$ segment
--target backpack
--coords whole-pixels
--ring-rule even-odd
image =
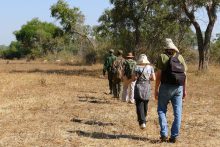
[[[126,60],[125,65],[125,71],[124,75],[129,79],[133,78],[132,77],[133,72],[134,74],[135,65],[136,67],[136,62],[133,60]]]
[[[116,59],[113,64],[113,71],[112,69],[114,79],[121,80],[123,76],[123,74],[124,68],[123,70],[124,59],[122,58],[118,59]]]
[[[116,58],[115,56],[111,56],[107,58],[107,64],[106,62],[107,66],[107,71],[110,71],[111,72],[113,68],[114,67],[112,67],[114,62]]]
[[[175,85],[183,85],[185,81],[186,78],[184,65],[180,62],[178,58],[179,54],[178,52],[175,56],[171,56],[168,61],[166,70],[162,71],[162,75],[161,82],[163,83]]]

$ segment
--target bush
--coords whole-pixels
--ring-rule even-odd
[[[220,41],[217,41],[216,43],[211,46],[210,53],[210,61],[213,62],[220,64]]]
[[[86,56],[86,64],[87,64],[91,65],[96,63],[97,59],[97,53],[95,51],[88,53]]]
[[[1,57],[5,59],[10,59],[19,58],[17,59],[21,58],[21,53],[15,48],[9,48],[11,49],[3,50],[1,53]]]

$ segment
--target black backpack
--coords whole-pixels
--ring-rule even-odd
[[[185,80],[186,78],[184,65],[180,62],[178,58],[179,54],[180,53],[176,53],[176,55],[174,56],[169,57],[169,59],[167,63],[167,67],[166,70],[162,71],[162,76],[161,83],[176,85],[184,85]]]

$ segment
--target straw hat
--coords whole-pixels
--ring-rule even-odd
[[[173,39],[167,38],[166,38],[165,42],[166,44],[165,49],[172,49],[176,51],[177,52],[179,52],[178,48],[175,46],[172,40]]]
[[[123,51],[122,50],[118,50],[117,52],[117,56],[121,56],[123,53]]]
[[[132,53],[133,52],[129,52],[126,57],[127,58],[133,58],[134,57]]]
[[[150,64],[150,63],[146,55],[145,54],[141,54],[138,59],[137,62],[137,64]]]
[[[118,54],[123,54],[123,51],[122,50],[118,50]]]
[[[111,49],[110,48],[109,53],[114,53],[114,51],[115,50]]]

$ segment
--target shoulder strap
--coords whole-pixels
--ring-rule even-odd
[[[175,56],[177,59],[180,54],[178,53],[177,53],[176,52]]]
[[[147,65],[146,64],[142,71],[140,75],[137,80],[138,81],[143,74],[144,71]]]

